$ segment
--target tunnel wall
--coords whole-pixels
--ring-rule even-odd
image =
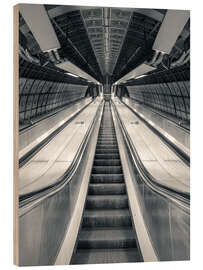
[[[20,78],[19,93],[19,120],[20,124],[30,120],[37,117],[37,116],[46,114],[53,110],[64,106],[75,101],[85,97],[85,93],[88,85],[78,85],[59,82],[48,81],[36,79],[26,78]]]
[[[171,115],[179,119],[190,121],[190,81],[176,81],[178,82],[156,83],[151,84],[139,85],[127,86],[129,93],[131,99],[138,102],[153,108]]]

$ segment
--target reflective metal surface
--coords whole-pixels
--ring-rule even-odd
[[[137,170],[135,165],[132,161],[133,159],[129,150],[126,146],[129,164],[134,174],[134,187],[138,196],[139,202],[144,220],[153,245],[156,251],[158,258],[162,261],[185,260],[190,260],[190,215],[189,211],[182,207],[174,201],[167,198],[152,190],[141,178]]]
[[[22,266],[49,265],[53,265],[62,243],[64,236],[75,206],[81,183],[83,179],[84,171],[88,163],[88,158],[89,150],[91,147],[91,139],[94,134],[94,127],[81,160],[80,166],[79,166],[70,182],[63,189],[52,196],[47,198],[34,208],[19,218],[19,264]]]
[[[179,206],[165,198],[153,191],[145,184],[144,184],[137,174],[135,184],[139,191],[140,196],[139,199],[142,210],[147,227],[154,246],[158,255],[159,259],[163,261],[168,260],[190,260],[190,215],[185,210],[180,208]]]

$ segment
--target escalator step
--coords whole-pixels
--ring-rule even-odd
[[[101,150],[105,149],[103,150],[108,149],[106,150],[113,149],[118,150],[118,146],[114,144],[108,145],[103,144],[101,145],[102,144],[97,144],[96,149],[97,150]]]
[[[97,145],[118,145],[116,140],[112,141],[114,140],[98,140],[97,143]]]
[[[107,184],[103,184],[104,183],[100,184],[91,184],[89,185],[89,189],[88,194],[91,195],[113,195],[126,194],[126,190],[125,185],[124,183],[116,183],[110,184],[112,183]]]
[[[95,159],[94,162],[94,166],[121,166],[121,162],[120,159]]]
[[[124,248],[126,249],[90,249],[91,250],[85,249],[78,249],[71,263],[74,264],[94,264],[117,263],[138,262],[142,261],[138,252],[137,248],[128,249]]]
[[[82,228],[82,229],[79,234],[78,249],[82,248],[83,249],[87,248],[94,249],[100,249],[107,248],[105,249],[124,248],[136,248],[137,246],[136,241],[135,234],[131,227],[118,227],[120,228],[114,227],[104,227],[100,228],[96,227],[97,228]]]
[[[111,129],[107,130],[103,129],[105,130],[99,130],[99,134],[114,134],[115,136],[115,130],[113,129],[109,130]]]
[[[113,153],[118,154],[119,154],[119,150],[117,149],[99,149],[97,150],[96,148],[96,154],[115,154]]]
[[[86,209],[123,209],[128,208],[128,199],[126,195],[88,195],[87,198],[86,205]]]
[[[128,209],[124,209],[104,210],[103,209],[99,210],[97,208],[96,212],[95,210],[85,210],[83,220],[82,226],[85,227],[109,227],[107,226],[113,227],[117,227],[122,226],[120,227],[129,226],[127,227],[132,226],[130,213]]]
[[[105,153],[107,154],[96,154],[95,156],[95,160],[100,159],[120,159],[120,155],[118,154],[111,154]]]
[[[114,135],[115,137],[115,132],[111,132],[113,131],[109,132],[111,131],[107,132],[101,131],[103,132],[99,132],[99,136],[105,136],[103,135],[108,136],[110,136]]]
[[[101,135],[103,136],[100,136],[100,140],[103,141],[116,141],[116,137],[112,135],[105,136]]]
[[[124,179],[123,174],[93,174],[92,173],[90,182],[93,183],[123,183],[124,181]]]
[[[100,141],[104,142],[108,142],[106,141],[111,142],[117,142],[116,139],[116,137],[110,136],[106,137],[108,136],[102,137],[104,136],[101,136],[99,141],[97,142],[102,142]]]
[[[98,135],[100,139],[101,137],[101,139],[104,138],[112,138],[116,139],[116,134],[115,133],[103,134],[104,133]]]
[[[113,139],[107,139],[109,138],[105,139],[99,140],[98,139],[97,144],[106,144],[104,145],[109,144],[117,144],[117,141]]]
[[[120,166],[93,166],[92,171],[93,174],[121,174],[122,172],[122,167]]]

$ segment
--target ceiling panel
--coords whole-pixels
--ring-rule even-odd
[[[88,34],[91,44],[103,75],[109,74],[110,75],[112,74],[122,46],[128,26],[132,12],[124,10],[117,8],[109,8],[85,9],[81,8],[81,12]]]

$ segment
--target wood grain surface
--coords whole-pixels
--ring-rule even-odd
[[[14,264],[19,265],[19,258],[18,253],[19,255],[18,242],[18,234],[19,230],[18,223],[18,125],[19,111],[18,107],[19,93],[19,59],[18,55],[19,33],[19,5],[15,5],[13,8],[13,21],[14,25],[13,30],[13,45],[14,43],[13,50],[13,115],[14,122],[13,125],[13,139],[14,151],[13,158],[14,156],[13,165],[13,196],[14,194],[13,203],[14,203],[13,208],[13,213],[14,217],[13,220],[14,224],[13,235],[14,239],[13,248],[14,246],[13,256]]]

